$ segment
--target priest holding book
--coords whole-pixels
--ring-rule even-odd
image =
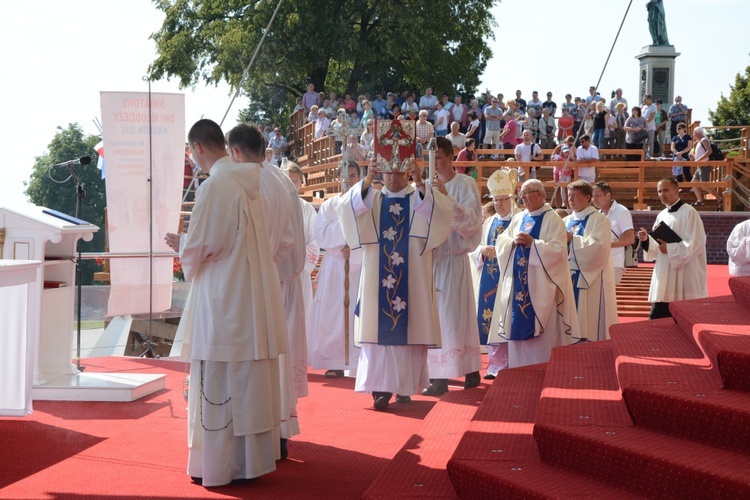
[[[669,302],[707,297],[707,278],[706,237],[703,224],[699,214],[693,207],[680,200],[677,180],[671,178],[664,178],[658,182],[657,188],[658,196],[666,208],[659,213],[651,232],[641,227],[638,234],[644,253],[644,261],[656,261],[649,292],[649,301],[653,304],[649,318],[654,319],[672,316],[669,310]]]

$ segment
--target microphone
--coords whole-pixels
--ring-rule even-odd
[[[84,156],[77,159],[64,162],[53,165],[52,167],[67,167],[77,165],[87,165],[91,163],[91,156]]]

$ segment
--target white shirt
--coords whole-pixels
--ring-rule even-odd
[[[449,125],[450,117],[450,112],[445,109],[437,110],[434,115],[435,119],[435,130],[447,130]],[[442,117],[444,121],[440,122],[440,120]],[[463,147],[463,144],[460,146]]]
[[[598,147],[591,145],[586,149],[581,146],[576,149],[576,155],[577,159],[599,159]],[[579,178],[591,179],[595,179],[595,167],[578,166]]]
[[[539,151],[539,145],[534,143],[525,144],[524,143],[516,145],[514,152],[517,161],[527,162],[531,161],[532,155],[532,151],[535,152]]]
[[[643,105],[641,108],[642,112],[642,116],[647,122],[647,131],[655,131],[656,127],[655,119],[648,121],[655,114],[657,110],[656,105],[652,103],[651,105]]]
[[[610,220],[612,235],[612,241],[616,241],[625,231],[634,229],[631,215],[628,209],[613,200],[608,212],[604,215]],[[625,258],[624,247],[612,248],[612,255],[613,267],[618,268],[625,268],[624,260]]]

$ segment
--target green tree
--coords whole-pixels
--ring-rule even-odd
[[[262,109],[251,110],[247,115],[281,122],[279,108],[286,114],[297,96],[304,93],[310,81],[318,91],[325,89],[355,95],[364,91],[409,89],[422,91],[428,84],[438,91],[474,93],[491,54],[487,41],[493,38],[494,19],[489,11],[496,0],[286,0],[282,5],[243,87],[252,101],[259,102]],[[158,8],[166,13],[166,18],[160,30],[152,35],[157,45],[158,56],[149,69],[151,78],[178,77],[182,86],[193,86],[201,80],[211,84],[221,81],[237,86],[277,4],[275,0],[153,0]]]
[[[83,156],[92,156],[92,162],[90,166],[74,169],[85,189],[86,196],[82,204],[82,212],[78,217],[99,226],[101,230],[94,234],[93,240],[89,242],[79,241],[80,249],[84,252],[99,252],[104,250],[104,208],[106,204],[105,184],[100,172],[95,166],[97,157],[94,147],[101,139],[97,136],[85,136],[79,124],[69,124],[66,128],[58,127],[55,135],[44,154],[36,158],[32,172],[25,192],[30,202],[36,205],[43,206],[74,216],[76,212],[76,184],[66,168],[55,168],[50,170],[51,165]],[[98,271],[98,266],[94,260],[85,260],[83,264],[83,284],[91,284],[94,272]]]
[[[745,68],[745,74],[737,73],[734,86],[730,86],[730,93],[728,98],[722,94],[715,111],[709,109],[709,118],[714,126],[750,126],[750,66]],[[734,139],[740,137],[740,129],[717,131],[713,134],[713,139]]]

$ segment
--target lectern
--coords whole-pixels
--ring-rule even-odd
[[[11,260],[0,260],[0,316],[2,323],[0,327],[0,337],[2,341],[0,352],[0,416],[24,416],[32,412],[32,386],[39,326],[41,295],[41,261]]]
[[[37,260],[43,263],[40,286],[42,287],[38,352],[34,373],[34,388],[33,399],[42,400],[130,401],[162,389],[165,375],[129,375],[80,372],[72,362],[75,288],[75,259],[78,240],[90,241],[99,227],[44,207],[28,205],[19,207],[0,207],[0,228],[5,228],[5,241],[2,251],[2,258],[16,260]]]

